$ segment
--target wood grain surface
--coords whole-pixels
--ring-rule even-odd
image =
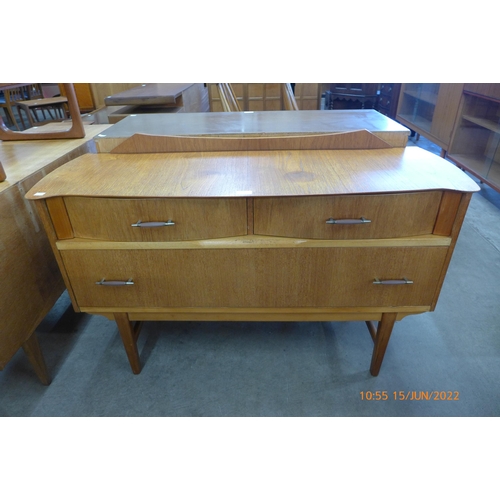
[[[142,154],[115,155],[111,154],[85,155],[73,160],[42,180],[26,195],[30,199],[40,199],[57,196],[126,197],[251,197],[272,196],[297,196],[339,194],[358,194],[421,191],[440,189],[467,192],[479,191],[477,184],[452,164],[433,154],[418,148],[393,149],[379,150],[333,151],[274,151]]]
[[[378,149],[390,148],[389,144],[367,130],[344,132],[332,134],[312,135],[288,137],[198,137],[176,136],[156,136],[141,134],[136,134],[123,142],[110,152],[115,153],[146,153],[234,151],[281,150],[291,150]]]
[[[96,135],[103,132],[110,127],[109,123],[104,125],[85,125],[85,138],[80,139],[16,141],[0,142],[0,159],[3,165],[7,178],[0,186],[0,192],[10,187],[34,173],[44,169],[47,173],[51,171],[51,165],[60,165],[88,151],[88,142]],[[52,129],[56,125],[60,128],[59,124],[49,124],[37,129]]]
[[[430,305],[439,282],[439,275],[448,249],[444,247],[420,248],[305,248],[176,250],[165,251],[145,250],[126,250],[118,252],[111,250],[78,250],[61,252],[65,266],[71,278],[73,289],[80,307],[126,307],[130,309],[149,307],[344,307],[353,306],[375,307],[418,306]],[[415,281],[410,285],[376,285],[372,283],[376,279],[407,279]],[[133,280],[135,284],[117,287],[96,285],[101,280]]]

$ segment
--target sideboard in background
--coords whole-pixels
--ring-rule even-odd
[[[48,385],[51,379],[35,333],[36,328],[63,292],[65,287],[48,240],[33,203],[25,198],[26,192],[46,175],[70,160],[95,149],[91,140],[93,136],[104,131],[110,125],[85,125],[86,138],[80,139],[19,141],[0,141],[0,157],[7,179],[0,183],[0,246],[2,253],[0,268],[0,315],[2,319],[0,327],[0,371],[4,368],[18,350],[22,347],[41,382]],[[39,127],[38,131],[57,129],[60,124],[56,123]]]

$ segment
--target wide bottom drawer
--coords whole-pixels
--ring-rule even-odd
[[[447,247],[415,248],[315,248],[166,250],[68,250],[61,253],[79,307],[125,307],[136,308],[177,307],[341,307],[419,306],[430,305],[434,298],[447,251]],[[397,280],[395,284],[384,284],[384,280]],[[108,281],[119,281],[125,284],[115,283],[108,285]]]

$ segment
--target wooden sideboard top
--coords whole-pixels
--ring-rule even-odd
[[[43,168],[46,167],[90,141],[95,135],[105,131],[111,125],[106,124],[102,125],[84,125],[86,134],[85,138],[77,139],[64,139],[21,141],[0,141],[0,158],[7,176],[6,180],[0,183],[0,192],[5,190]],[[31,130],[37,131],[50,129],[53,130],[56,124],[68,128],[68,123],[64,123],[50,124],[39,128],[28,129],[27,134]]]
[[[115,197],[232,197],[293,196],[420,191],[439,189],[466,192],[479,191],[478,185],[454,165],[439,157],[418,147],[372,150],[305,150],[225,152],[134,154],[87,154],[72,160],[41,180],[27,195],[27,199],[40,199],[61,196]]]

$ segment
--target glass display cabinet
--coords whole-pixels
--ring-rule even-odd
[[[500,84],[485,84],[485,94],[478,94],[469,90],[464,91],[458,119],[449,153],[449,159],[500,192]],[[481,90],[479,87],[473,90]]]
[[[411,83],[404,85],[403,96],[399,113],[399,117],[410,123],[415,127],[430,133],[435,109],[438,97],[440,84]]]
[[[453,130],[457,115],[464,83],[407,83],[402,85],[396,118],[399,122],[438,145],[442,148],[442,156],[444,156],[449,147]]]

